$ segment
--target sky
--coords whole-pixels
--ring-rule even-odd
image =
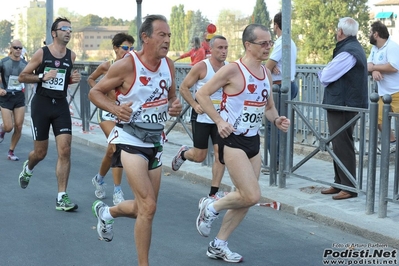
[[[195,11],[200,10],[203,16],[208,18],[211,22],[216,23],[220,11],[224,9],[241,11],[243,16],[249,16],[253,10],[257,0],[236,1],[232,0],[142,0],[142,17],[148,14],[160,14],[164,15],[169,19],[172,7],[183,3],[185,12],[191,10]],[[117,19],[132,20],[136,17],[137,11],[137,4],[136,0],[110,1],[88,0],[53,0],[53,6],[56,13],[61,6],[80,15],[94,14],[103,17],[109,17],[113,16]],[[15,14],[18,7],[29,6],[30,0],[13,0],[11,4],[6,8],[0,8],[0,20],[11,20],[13,14]],[[280,0],[265,0],[271,18],[281,9]]]

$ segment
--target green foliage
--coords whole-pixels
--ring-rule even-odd
[[[23,45],[25,46],[28,54],[30,56],[38,49],[43,46],[43,42],[46,38],[46,13],[45,9],[41,8],[29,8],[28,11],[28,21],[24,21],[20,15],[19,19],[22,24],[26,25],[26,40],[21,40]],[[20,36],[24,36],[22,33]]]
[[[76,24],[82,17],[82,16],[73,11],[69,11],[67,8],[59,8],[57,16],[64,17],[68,18],[74,24],[72,25],[77,26]]]
[[[249,20],[249,24],[251,24],[253,23],[265,25],[266,27],[270,27],[270,19],[266,4],[264,0],[257,0],[252,15]]]
[[[3,52],[8,48],[11,40],[12,26],[12,25],[9,21],[5,20],[1,20],[3,21],[0,21],[0,51]]]
[[[171,50],[176,51],[185,51],[186,48],[185,41],[187,38],[187,30],[186,26],[187,22],[185,18],[184,5],[181,5],[177,6],[173,6],[172,9],[170,18],[169,23],[172,34],[170,46]]]
[[[80,21],[80,25],[81,27],[96,26],[102,26],[102,18],[96,15],[91,14],[84,16]]]
[[[355,19],[359,22],[359,34],[358,38],[367,50],[367,45],[366,40],[368,31],[369,9],[367,5],[367,0],[293,0],[292,25],[292,36],[298,48],[298,64],[326,64],[331,60],[332,52],[335,47],[336,42],[335,35],[339,19],[343,17],[351,17]]]
[[[227,61],[234,61],[239,58],[243,56],[244,48],[242,42],[242,32],[244,28],[248,25],[248,17],[242,17],[240,11],[222,10],[219,14],[218,20],[216,25],[217,27],[217,34],[222,35],[227,39],[229,47]]]

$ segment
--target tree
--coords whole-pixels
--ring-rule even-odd
[[[74,27],[78,27],[78,25],[75,25],[76,22],[77,24],[82,17],[82,16],[73,11],[71,11],[66,8],[59,8],[57,12],[57,18],[58,16],[63,17],[65,17],[71,21],[73,26]]]
[[[10,43],[11,39],[12,28],[11,30],[12,25],[11,22],[10,22],[6,20],[2,20],[1,22],[0,20],[0,51],[4,51],[8,48],[9,48]]]
[[[186,46],[184,41],[185,39],[185,32],[186,28],[185,23],[186,22],[185,18],[184,5],[181,5],[177,6],[173,6],[170,18],[170,24],[172,35],[170,47],[172,51],[182,51],[186,50]]]
[[[268,10],[264,0],[257,0],[255,5],[254,10],[251,17],[250,18],[249,24],[251,24],[253,23],[265,25],[266,27],[270,27],[270,19]]]
[[[332,52],[336,43],[335,37],[337,24],[340,18],[345,17],[351,17],[355,19],[359,22],[359,32],[358,37],[367,52],[366,40],[368,31],[369,9],[367,5],[367,0],[331,0],[327,1],[313,0],[293,0],[292,25],[292,36],[298,48],[298,63],[303,64],[326,64],[331,60]]]
[[[225,10],[220,11],[218,19],[216,24],[217,28],[216,34],[222,35],[227,39],[229,47],[228,52],[228,56],[227,61],[234,61],[242,56],[244,52],[244,48],[242,42],[242,34],[243,30],[248,23],[249,17],[243,17],[240,11]]]
[[[94,26],[101,26],[102,24],[102,18],[96,15],[90,14],[89,14],[85,16],[80,20],[80,25],[81,27]]]
[[[24,25],[25,27],[19,29],[19,36],[24,36],[24,40],[20,40],[26,49],[29,56],[30,56],[38,49],[43,46],[43,42],[46,38],[46,10],[42,8],[33,7],[35,8],[28,8],[26,20],[21,16],[23,15],[19,15],[18,20],[19,18],[19,25]]]

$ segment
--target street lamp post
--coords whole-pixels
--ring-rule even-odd
[[[48,45],[52,43],[51,27],[53,22],[53,0],[47,0],[46,3],[46,45]]]
[[[137,31],[137,36],[136,43],[137,41],[136,50],[141,50],[141,42],[139,30],[141,26],[142,22],[141,5],[143,0],[136,0],[137,4],[137,15],[136,19]]]

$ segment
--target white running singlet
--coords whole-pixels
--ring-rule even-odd
[[[135,122],[158,123],[165,125],[167,120],[168,102],[168,93],[172,83],[172,75],[166,58],[161,59],[159,67],[154,71],[149,70],[140,60],[134,51],[131,52],[131,59],[135,69],[134,73],[131,74],[136,76],[132,86],[128,92],[124,94],[117,90],[116,93],[116,103],[121,104],[131,102],[133,103],[131,107],[133,110],[130,120]],[[108,139],[109,142],[115,144],[124,144],[142,147],[154,147],[154,144],[150,143],[146,143],[139,139],[123,131],[123,129],[116,126],[112,131]],[[118,122],[122,124],[127,122]],[[160,140],[161,144],[164,140]]]
[[[270,95],[270,83],[264,66],[261,65],[264,77],[260,78],[253,75],[241,61],[240,59],[234,62],[238,65],[245,81],[244,86],[240,92],[233,95],[229,95],[223,92],[220,115],[226,121],[233,125],[236,130],[234,134],[238,135],[253,136],[257,135],[263,118],[267,101]]]
[[[210,59],[206,59],[202,61],[206,64],[207,71],[205,77],[202,79],[197,81],[193,87],[194,87],[195,93],[202,88],[205,84],[207,82],[214,76],[215,72],[209,60]],[[219,88],[215,93],[210,96],[212,97],[210,97],[215,108],[219,113],[220,109],[220,105],[222,97],[223,88]],[[196,121],[200,123],[203,123],[214,124],[214,121],[205,113],[201,114],[197,114],[197,117]],[[228,61],[223,64],[228,64]]]

